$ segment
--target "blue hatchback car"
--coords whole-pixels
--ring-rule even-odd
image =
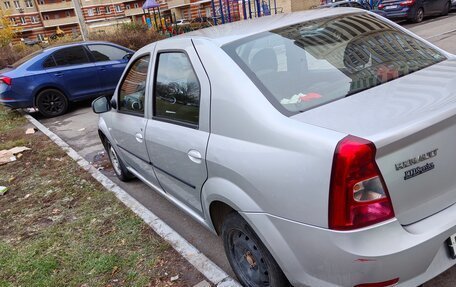
[[[113,93],[124,69],[134,51],[118,45],[106,42],[81,42],[43,49],[24,58],[0,72],[0,104],[15,108],[23,108],[36,107],[43,116],[52,117],[64,114],[67,110],[70,102],[77,101],[102,95],[108,95]]]

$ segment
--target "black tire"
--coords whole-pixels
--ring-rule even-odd
[[[224,248],[230,264],[234,272],[243,286],[250,287],[262,287],[266,286],[275,287],[288,287],[290,284],[279,266],[270,253],[253,230],[243,218],[237,212],[232,212],[224,220],[221,231],[224,244]]]
[[[415,15],[412,20],[415,23],[419,23],[423,21],[424,17],[424,9],[422,8],[418,8],[418,10],[417,10]]]
[[[45,89],[38,94],[36,98],[36,106],[41,114],[46,117],[54,117],[62,115],[66,113],[68,109],[68,100],[64,94],[60,91],[56,89]]]
[[[441,15],[444,16],[448,15],[451,9],[451,3],[449,2],[447,2],[444,7],[444,10],[443,10]]]
[[[105,145],[108,156],[114,171],[117,177],[122,181],[128,181],[134,178],[134,175],[129,172],[125,166],[121,159],[118,155],[116,151],[112,146],[109,141],[106,140],[106,144]]]

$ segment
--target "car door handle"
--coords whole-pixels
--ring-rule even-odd
[[[144,142],[143,141],[143,135],[140,133],[136,133],[135,136],[136,140],[140,143]]]
[[[201,153],[196,150],[189,150],[188,153],[187,153],[190,160],[198,164],[201,164],[202,160],[202,158]]]
[[[58,77],[62,77],[63,75],[63,73],[59,72],[55,73],[54,75]]]

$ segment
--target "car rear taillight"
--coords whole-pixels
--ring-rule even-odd
[[[396,286],[399,281],[399,278],[396,278],[394,279],[382,282],[374,283],[368,283],[356,285],[355,287],[391,287]]]
[[[400,6],[411,6],[416,3],[414,2],[417,0],[407,0],[402,2],[401,1]]]
[[[4,76],[0,76],[0,81],[10,86],[11,86],[12,82],[12,79],[8,77]]]
[[[385,6],[383,4],[379,4],[378,7],[378,9],[382,10],[382,8],[383,10]]]
[[[376,148],[373,143],[364,139],[349,135],[340,141],[337,146],[335,151],[331,176],[329,206],[329,228],[336,230],[350,230],[363,227],[377,223],[394,217],[394,213],[391,201],[384,181],[375,160]]]

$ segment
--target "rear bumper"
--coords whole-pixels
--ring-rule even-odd
[[[265,214],[242,213],[255,229],[284,271],[291,283],[295,286],[353,286],[364,283],[382,282],[400,277],[399,286],[417,286],[433,278],[455,264],[456,260],[451,259],[445,243],[448,237],[456,232],[456,204],[438,213],[417,223],[404,227],[395,219],[383,223],[375,226],[354,231],[340,232],[303,224]]]
[[[394,20],[411,19],[415,16],[415,9],[411,7],[405,7],[400,10],[391,11],[385,10],[381,10],[385,12],[385,16],[386,18]]]
[[[12,108],[16,109],[19,108],[28,108],[33,107],[33,101],[30,99],[25,99],[19,96],[10,90],[6,91],[2,92],[4,93],[0,93],[0,105],[3,105]]]

